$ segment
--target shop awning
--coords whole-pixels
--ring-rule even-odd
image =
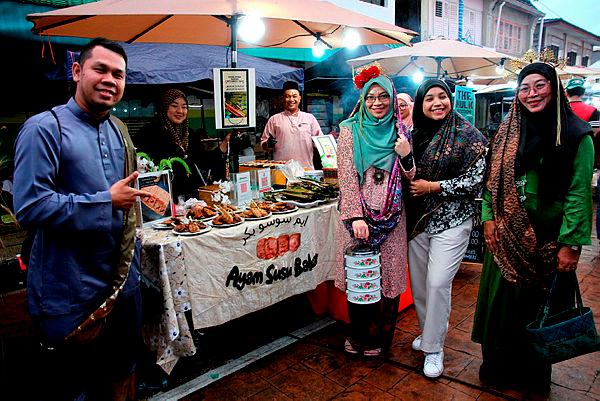
[[[186,83],[213,78],[213,68],[224,68],[229,65],[230,51],[226,47],[203,45],[171,44],[134,43],[136,44],[122,44],[128,56],[127,84],[165,84]],[[291,80],[298,82],[303,86],[305,70],[242,54],[238,54],[238,68],[256,68],[256,85],[261,88],[276,89],[281,89],[284,82]]]

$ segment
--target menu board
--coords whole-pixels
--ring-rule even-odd
[[[337,168],[337,143],[335,139],[332,135],[320,135],[318,136],[313,136],[312,139],[319,154],[323,168]]]
[[[255,92],[255,70],[251,68],[240,69],[234,68],[216,68],[212,70],[214,74],[215,118],[216,128],[221,129],[244,128],[255,127],[255,109],[256,105]]]

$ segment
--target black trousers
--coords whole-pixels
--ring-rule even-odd
[[[68,343],[58,344],[42,339],[39,364],[34,367],[39,385],[34,399],[42,401],[85,400],[112,400],[115,387],[133,374],[141,343],[141,297],[139,289],[126,297],[120,297],[111,313],[101,334],[91,343],[83,345]]]

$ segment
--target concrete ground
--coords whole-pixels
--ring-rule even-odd
[[[546,394],[488,387],[478,380],[478,371],[481,361],[481,347],[470,339],[481,268],[479,264],[462,264],[453,284],[452,309],[449,330],[445,346],[445,370],[443,376],[436,380],[426,379],[421,372],[423,359],[422,353],[411,350],[410,343],[419,332],[414,308],[410,307],[399,316],[392,350],[388,356],[372,359],[352,357],[343,352],[344,327],[339,323],[334,323],[304,338],[198,390],[188,390],[184,397],[175,397],[186,401],[205,400],[460,400],[477,400],[481,401],[504,400],[600,400],[600,353],[590,354],[554,365],[550,392]],[[593,308],[597,327],[600,320],[600,266],[598,242],[594,238],[594,245],[584,248],[577,272],[585,305]]]

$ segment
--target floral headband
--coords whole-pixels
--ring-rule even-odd
[[[383,70],[377,65],[372,65],[372,66],[362,69],[353,79],[355,85],[360,91],[368,81],[381,75]]]

